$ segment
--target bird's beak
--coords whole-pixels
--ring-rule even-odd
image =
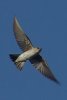
[[[39,51],[40,53],[42,50],[42,48],[40,48]]]

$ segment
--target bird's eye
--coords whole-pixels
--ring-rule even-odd
[[[39,47],[36,49],[41,49]]]

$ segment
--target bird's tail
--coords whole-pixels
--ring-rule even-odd
[[[15,61],[18,57],[20,54],[9,54],[9,55],[11,59],[20,71],[22,69],[25,62],[26,61],[20,62],[15,62]]]

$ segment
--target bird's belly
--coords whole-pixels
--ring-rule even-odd
[[[29,59],[33,56],[37,54],[38,53],[33,50],[29,50],[23,53],[17,58],[16,62],[20,61],[24,61]]]

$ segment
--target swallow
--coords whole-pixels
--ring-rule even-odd
[[[57,80],[52,72],[49,67],[46,61],[47,60],[44,60],[42,56],[41,57],[40,53],[42,49],[37,47],[34,47],[28,36],[26,34],[21,27],[16,17],[14,17],[13,25],[13,29],[14,35],[16,39],[17,43],[23,52],[24,53],[18,54],[9,54],[9,55],[11,59],[14,63],[16,66],[20,71],[23,70],[23,67],[26,61],[29,60],[32,65],[43,75],[47,77],[49,79],[57,83],[59,83],[59,81]]]

